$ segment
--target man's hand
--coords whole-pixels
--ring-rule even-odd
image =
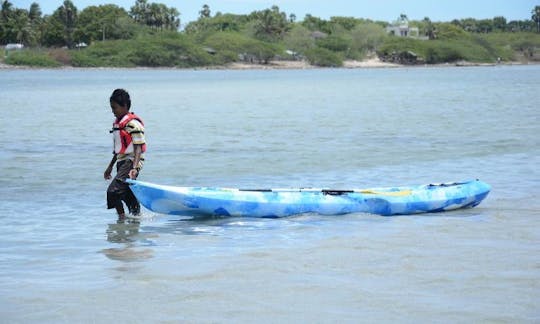
[[[108,180],[111,179],[112,168],[110,167],[109,167],[105,170],[104,175],[104,179]]]
[[[138,174],[138,170],[134,168],[129,171],[129,175],[130,179],[136,180],[135,179],[137,178]]]

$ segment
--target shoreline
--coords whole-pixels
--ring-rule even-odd
[[[365,69],[388,68],[411,68],[464,67],[508,66],[539,65],[540,62],[524,62],[516,61],[496,63],[478,63],[465,61],[461,61],[449,63],[433,64],[406,65],[394,63],[384,62],[377,58],[370,58],[362,61],[350,60],[345,60],[342,67],[321,67],[312,65],[305,61],[272,61],[267,64],[244,63],[236,62],[218,66],[209,66],[188,68],[168,67],[75,67],[71,66],[49,67],[41,67],[18,65],[11,65],[0,62],[0,71],[5,70],[101,70],[105,69],[148,70],[192,70],[196,71],[205,70],[230,70],[234,71],[249,70],[296,70],[319,69]]]

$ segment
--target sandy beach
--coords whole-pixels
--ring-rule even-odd
[[[271,61],[267,64],[236,62],[220,66],[211,66],[195,68],[193,69],[211,69],[224,70],[228,69],[233,70],[245,70],[256,69],[260,70],[279,69],[306,69],[321,68],[310,64],[306,61],[300,61],[274,60],[276,61]],[[376,57],[360,61],[352,60],[345,60],[342,68],[370,68],[393,67],[399,67],[403,65],[391,63],[383,62],[378,58]],[[10,65],[0,62],[0,69],[43,69],[45,68],[25,66]],[[63,66],[59,69],[70,69],[76,67],[68,66]],[[157,69],[170,69],[170,67],[157,67]],[[145,69],[150,67],[137,67],[140,68]]]
[[[522,62],[518,61],[498,63],[479,63],[463,61],[449,63],[439,64],[405,65],[381,61],[377,56],[360,61],[354,60],[344,60],[342,68],[348,69],[367,68],[385,68],[438,67],[463,67],[484,66],[507,65],[518,65],[539,64],[536,62]],[[324,68],[309,64],[307,61],[297,61],[278,60],[271,61],[267,64],[263,64],[236,62],[225,65],[188,68],[186,70],[274,70],[315,69]],[[31,69],[109,69],[112,67],[83,68],[68,66],[62,66],[58,68],[37,67],[14,65],[10,65],[0,62],[0,70]],[[185,69],[187,68],[166,67],[135,67],[134,69]],[[125,69],[121,67],[116,67],[119,69]]]
[[[271,61],[270,63],[265,65],[257,64],[240,63],[236,62],[225,66],[222,68],[229,69],[239,70],[248,69],[306,69],[321,68],[310,64],[306,61]],[[383,62],[378,58],[370,58],[362,61],[350,60],[345,60],[342,68],[377,68],[398,67],[403,66],[398,64]]]

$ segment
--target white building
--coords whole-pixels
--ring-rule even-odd
[[[405,15],[401,15],[394,23],[385,28],[388,34],[395,35],[401,37],[408,37],[419,38],[419,29],[416,27],[409,27],[409,22]]]

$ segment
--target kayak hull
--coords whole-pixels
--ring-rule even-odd
[[[182,187],[168,186],[133,180],[127,180],[133,193],[144,207],[157,213],[176,215],[196,215],[250,217],[281,217],[309,213],[325,215],[338,215],[350,213],[368,213],[386,216],[448,211],[456,209],[474,207],[487,197],[491,189],[489,185],[481,181],[476,180],[457,183],[435,184],[407,187],[342,190],[322,189],[268,189],[258,190],[204,187]]]

